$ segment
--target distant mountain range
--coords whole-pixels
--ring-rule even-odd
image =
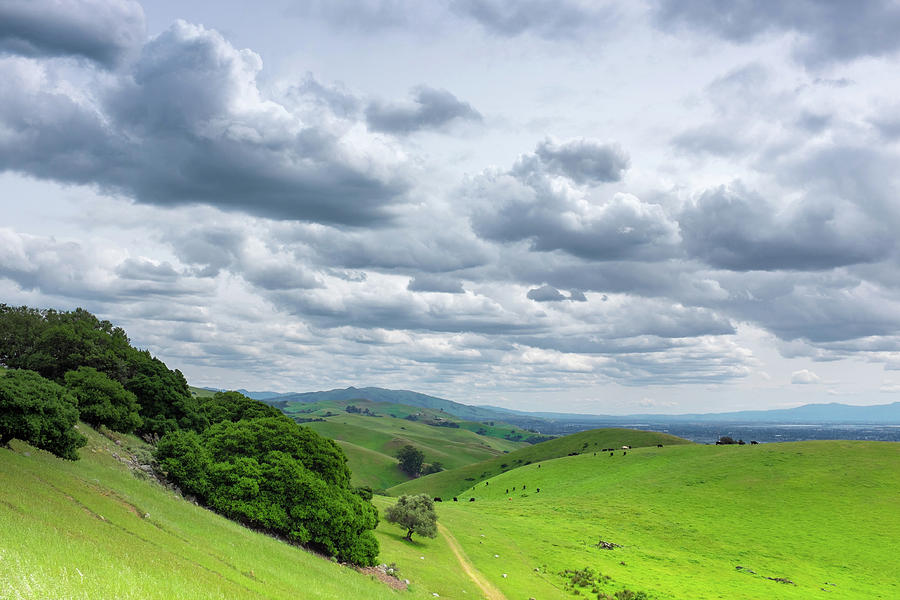
[[[569,423],[602,425],[696,423],[858,424],[900,425],[900,402],[882,405],[856,406],[836,403],[812,404],[786,409],[669,415],[663,414],[602,415],[546,412],[527,412],[491,406],[472,406],[408,390],[393,390],[375,387],[349,388],[300,393],[255,392],[244,390],[237,390],[252,398],[267,402],[307,402],[353,400],[360,399],[422,407],[443,411],[462,419],[477,421],[498,420],[524,427],[546,430],[548,425]]]

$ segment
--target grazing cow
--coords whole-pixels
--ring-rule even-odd
[[[536,493],[539,493],[540,492],[540,488],[537,488]]]
[[[623,451],[623,456],[627,455],[627,451]]]
[[[610,452],[610,456],[611,458],[614,454],[614,452]]]
[[[434,497],[434,502],[442,502],[442,498],[440,497]]]
[[[458,497],[454,497],[453,500],[454,502],[458,502]]]
[[[524,490],[526,489],[526,485],[523,485],[522,488]]]
[[[469,502],[475,502],[475,498],[474,497],[470,497],[469,500]]]
[[[542,465],[538,464],[538,468],[541,468],[541,466]]]
[[[756,445],[760,442],[753,440],[751,440],[750,444],[752,445]]]
[[[514,492],[516,488],[514,487],[512,489]]]
[[[662,448],[663,446],[663,444],[657,444],[658,449],[659,448]]]
[[[631,449],[630,445],[623,445],[622,448],[624,450]]]
[[[509,493],[509,489],[507,488],[505,492],[507,494]]]

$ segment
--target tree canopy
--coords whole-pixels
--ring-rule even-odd
[[[399,525],[408,530],[405,539],[411,541],[413,533],[432,538],[436,537],[437,533],[436,523],[437,517],[432,499],[425,494],[407,495],[401,496],[396,504],[387,508],[385,514],[386,521]]]
[[[91,367],[82,367],[66,373],[64,378],[67,388],[76,400],[81,420],[94,425],[104,425],[113,430],[129,433],[135,430],[142,422],[139,413],[140,407],[134,394],[128,391],[118,382],[111,379],[105,374]]]
[[[397,451],[396,456],[399,462],[400,469],[414,478],[420,474],[424,460],[424,453],[420,450],[408,444]]]
[[[77,450],[88,442],[75,428],[79,413],[76,407],[76,401],[65,388],[42,377],[37,372],[26,370],[9,370],[0,373],[0,445],[5,445],[15,438],[69,460],[78,460]]]
[[[198,402],[191,395],[186,381],[180,371],[172,370],[148,352],[132,347],[124,330],[80,308],[73,311],[44,310],[0,304],[0,365],[15,369],[30,369],[60,384],[64,383],[65,374],[83,367],[90,367],[119,383],[136,396],[141,420],[138,431],[159,434],[178,428],[203,429],[207,424],[206,418],[200,414]]]

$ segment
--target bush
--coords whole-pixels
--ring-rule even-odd
[[[365,565],[374,564],[378,553],[378,545],[372,531],[378,524],[377,510],[367,500],[365,491],[351,489],[345,455],[335,443],[295,424],[285,417],[274,417],[236,421],[221,421],[203,432],[179,431],[168,433],[158,443],[157,458],[169,477],[213,509],[232,519],[281,535],[344,561]]]
[[[32,371],[24,370],[11,370],[0,374],[0,445],[5,445],[15,438],[69,460],[79,459],[77,449],[87,444],[87,439],[74,429],[79,415],[75,400],[66,389]]]
[[[76,400],[82,420],[96,426],[103,425],[113,430],[128,433],[133,432],[142,422],[139,413],[140,407],[134,394],[126,390],[119,382],[112,380],[106,375],[91,367],[80,367],[76,370],[67,372],[64,378],[67,388]]]

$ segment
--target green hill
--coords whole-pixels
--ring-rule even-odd
[[[476,434],[458,420],[436,411],[401,405],[354,400],[350,401],[325,401],[307,404],[291,403],[282,406],[283,411],[317,432],[338,442],[347,454],[354,485],[367,485],[375,489],[384,489],[408,480],[408,476],[399,469],[395,455],[397,450],[408,444],[415,446],[424,452],[426,463],[440,462],[447,470],[478,462],[527,446],[524,442],[513,441],[499,437],[502,428],[494,426],[495,436]],[[506,433],[522,436],[529,433],[515,428],[505,428]],[[347,406],[353,406],[362,412],[346,413]],[[406,420],[409,415],[416,416],[417,420]]]
[[[135,438],[116,435],[120,446],[82,423],[79,428],[90,440],[81,451],[82,460],[68,462],[14,440],[12,449],[0,448],[0,598],[47,599],[192,599],[397,598],[397,594],[384,585],[354,571],[267,536],[256,533],[185,500],[151,480],[139,479],[116,455],[124,459],[132,452],[148,456],[149,448]],[[416,598],[433,597],[415,586],[405,596]]]
[[[439,520],[460,544],[468,561],[509,598],[573,598],[560,572],[591,568],[593,586],[580,588],[580,596],[591,598],[628,589],[656,600],[729,598],[733,600],[835,598],[863,599],[900,597],[900,566],[892,549],[900,535],[900,443],[842,441],[733,446],[672,445],[637,449],[613,456],[589,453],[523,466],[496,476],[459,496],[460,502],[438,502]],[[441,539],[423,541],[416,552],[447,570],[460,567]],[[427,586],[433,585],[426,574],[416,572],[414,559],[407,572]],[[382,553],[388,560],[401,551],[386,543]],[[607,549],[597,546],[601,540],[617,545]]]
[[[454,496],[484,480],[515,468],[575,453],[595,453],[604,448],[619,448],[619,455],[623,445],[637,447],[678,444],[690,444],[687,440],[663,433],[638,430],[613,428],[609,429],[596,429],[565,436],[522,448],[503,456],[491,458],[483,461],[423,477],[390,487],[387,491],[390,495],[425,493],[434,496]]]

